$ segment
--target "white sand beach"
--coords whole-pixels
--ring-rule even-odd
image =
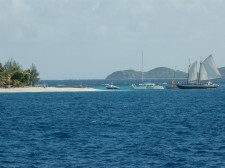
[[[0,88],[0,93],[13,93],[26,92],[30,93],[28,92],[79,92],[96,91],[100,91],[100,90],[92,88],[74,88],[70,87],[70,88],[65,87],[61,88],[57,87],[49,87],[43,88],[45,87],[26,87],[24,88]]]

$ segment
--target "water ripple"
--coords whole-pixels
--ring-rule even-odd
[[[208,90],[198,91],[172,91],[167,90],[163,91],[133,92],[119,92],[55,93],[6,94],[1,94],[0,105],[0,150],[0,167],[116,167],[225,167],[224,157],[225,149],[224,143],[225,135],[224,91],[216,90],[212,91]]]

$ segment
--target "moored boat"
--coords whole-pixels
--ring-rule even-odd
[[[154,83],[144,83],[142,84],[137,84],[139,85],[132,84],[131,87],[133,89],[139,90],[150,89],[164,89],[164,87],[160,85],[158,85]]]
[[[175,81],[171,81],[173,82],[169,85],[165,86],[166,89],[177,89],[178,88],[176,82]]]
[[[164,89],[164,87],[160,85],[153,83],[148,83],[144,82],[144,78],[143,65],[143,51],[142,53],[142,75],[141,80],[142,78],[142,83],[138,84],[139,85],[133,84],[132,83],[131,88],[134,89],[138,90],[151,89]]]
[[[189,65],[188,74],[187,84],[177,84],[177,87],[180,89],[205,89],[218,88],[219,86],[219,84],[213,84],[210,80],[220,79],[221,77],[221,75],[213,59],[212,55],[210,55],[202,62],[200,62],[199,73],[197,71],[197,62],[196,60],[193,64]]]
[[[106,84],[105,87],[106,85],[106,89],[119,89],[119,87],[115,85],[111,84]]]
[[[217,84],[210,84],[212,85],[203,84],[197,85],[199,84],[194,85],[190,85],[186,84],[187,85],[183,84],[177,84],[177,87],[180,89],[208,89],[212,88],[210,89],[217,88],[220,86]]]
[[[173,77],[173,79],[171,83],[171,84],[168,85],[164,87],[167,89],[177,89],[177,87],[178,89],[177,84],[175,80],[176,74],[176,69],[175,71],[176,67],[174,70]]]

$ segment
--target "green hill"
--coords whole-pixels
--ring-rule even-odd
[[[106,77],[106,79],[115,80],[120,80],[135,79],[141,79],[141,73],[140,71],[130,70],[126,70],[122,71],[118,71],[114,72]]]
[[[173,78],[174,76],[174,70],[166,67],[159,67],[154,69],[153,69],[145,73],[144,72],[144,76],[146,79],[151,78]],[[177,70],[175,74],[176,78],[185,78],[187,77],[187,73]]]
[[[142,74],[140,71],[130,70],[125,70],[123,71],[118,71],[114,72],[106,77],[106,79],[113,80],[133,80],[137,79],[137,80],[141,79]],[[173,78],[174,74],[174,70],[166,67],[157,67],[159,68],[155,68],[147,72],[144,72],[144,79],[159,78]],[[176,78],[187,78],[187,73],[182,71],[177,70],[176,73]],[[225,67],[220,67],[222,68],[218,68],[223,78],[225,77]]]
[[[144,72],[144,79],[157,78],[173,78],[174,76],[174,70],[166,67],[160,67],[153,69],[147,72]],[[140,71],[130,70],[126,70],[122,71],[118,71],[114,72],[106,77],[106,79],[113,80],[120,80],[137,79],[141,79],[141,73]],[[187,73],[177,70],[176,73],[176,78],[185,78],[187,77]]]

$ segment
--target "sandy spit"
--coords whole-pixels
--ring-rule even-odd
[[[66,88],[50,87],[43,88],[45,87],[27,87],[23,88],[0,88],[0,93],[9,93],[30,92],[79,92],[96,91],[100,91],[100,90],[92,88],[68,88],[70,87]]]

